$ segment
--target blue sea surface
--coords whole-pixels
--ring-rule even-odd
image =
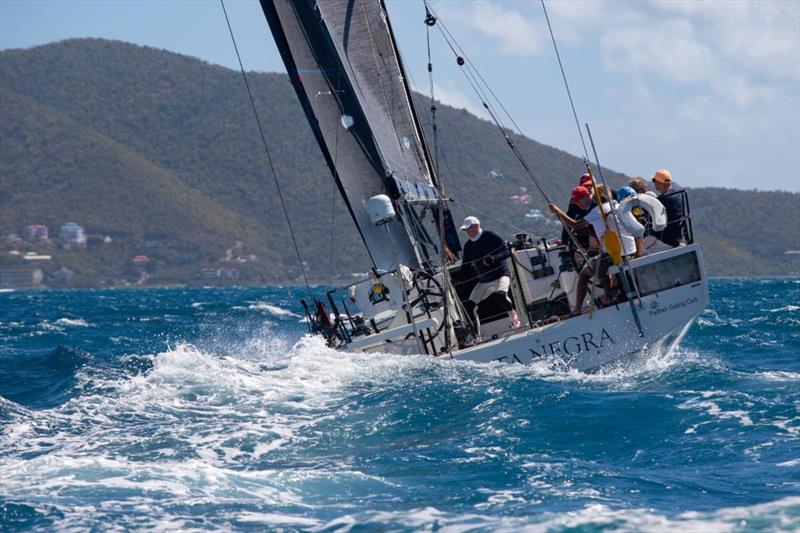
[[[711,282],[711,304],[693,326],[677,351],[590,374],[554,371],[546,366],[459,363],[420,356],[356,355],[326,349],[320,339],[306,336],[298,300],[305,290],[295,287],[146,289],[0,292],[0,530],[68,531],[89,530],[484,531],[800,531],[800,279],[720,279]]]

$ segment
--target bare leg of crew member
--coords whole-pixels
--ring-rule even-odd
[[[581,314],[584,299],[587,293],[588,283],[593,275],[592,271],[588,266],[584,266],[579,275],[576,293],[576,301],[575,308],[572,313],[573,315],[577,315]]]

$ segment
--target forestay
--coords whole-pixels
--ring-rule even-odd
[[[340,191],[377,268],[391,270],[402,264],[419,267],[425,260],[423,246],[424,236],[408,205],[413,204],[435,205],[438,199],[433,172],[383,4],[377,0],[261,0],[261,4],[293,84]],[[363,202],[376,194],[388,194],[394,200],[402,199],[401,218],[379,227],[370,222]]]

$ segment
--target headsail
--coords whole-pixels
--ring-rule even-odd
[[[421,204],[434,206],[438,201],[434,174],[414,110],[404,73],[382,2],[377,0],[261,0],[261,4],[293,84],[335,179],[376,267],[389,270],[401,264],[420,266],[426,261],[425,234],[410,206]],[[395,201],[400,200],[400,220],[378,227],[370,222],[363,202],[378,194],[387,194]]]

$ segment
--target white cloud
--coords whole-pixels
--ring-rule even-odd
[[[653,4],[659,11],[684,17],[698,26],[711,47],[735,67],[768,76],[775,80],[800,80],[800,2],[789,0],[767,1],[730,0],[723,2],[680,2],[660,0],[653,0]]]
[[[541,54],[542,50],[543,39],[545,35],[540,21],[531,20],[515,9],[506,8],[483,1],[468,4],[462,15],[466,15],[466,22],[469,26],[483,34],[500,42],[498,52],[504,55],[529,56]]]
[[[797,91],[797,82],[800,78],[800,3],[792,1],[771,2],[767,1],[687,2],[653,0],[649,5],[641,3],[608,4],[607,16],[600,24],[611,29],[604,31],[600,39],[604,63],[612,71],[659,79],[668,83],[695,84],[725,99],[740,109],[751,108],[777,97],[783,91]]]
[[[662,0],[596,0],[575,2],[548,0],[546,4],[579,111],[591,108],[598,117],[587,117],[611,128],[605,138],[627,140],[617,149],[606,149],[622,169],[632,161],[643,167],[683,164],[683,182],[708,182],[721,172],[719,165],[726,163],[725,184],[747,186],[757,179],[759,187],[797,190],[795,176],[787,186],[786,169],[798,167],[800,131],[800,0],[716,0],[700,1]],[[511,54],[542,57],[528,61],[527,65],[546,66],[553,52],[540,2],[442,2],[443,16],[451,27],[474,30],[466,45],[478,51],[484,66],[488,60],[512,69],[518,59],[508,60],[500,56]],[[465,96],[463,101],[455,100],[457,106],[480,112],[480,105],[470,106]],[[515,74],[504,71],[501,80],[510,83]],[[761,176],[761,169],[773,166],[769,177]],[[558,84],[538,83],[546,91]],[[549,125],[548,132],[561,126]],[[535,70],[549,77],[549,71]]]
[[[706,80],[714,68],[714,56],[709,48],[697,40],[692,26],[689,22],[681,20],[665,20],[658,22],[654,22],[647,27],[621,28],[611,30],[605,33],[601,39],[601,46],[605,64],[616,71],[629,71],[634,73],[655,74],[662,78],[685,83]]]
[[[712,81],[712,86],[718,94],[724,95],[741,109],[749,108],[757,102],[764,102],[770,100],[774,97],[776,92],[774,88],[749,81],[739,76],[719,77]]]
[[[553,30],[558,42],[576,43],[593,39],[597,31],[602,29],[604,22],[609,19],[612,12],[607,2],[599,1],[580,2],[568,1],[546,1],[546,6]],[[541,13],[540,5],[537,1],[536,6]],[[622,12],[617,11],[617,16]]]
[[[638,99],[643,100],[652,100],[652,93],[644,81],[640,77],[635,77],[632,83],[632,87],[633,93]]]

